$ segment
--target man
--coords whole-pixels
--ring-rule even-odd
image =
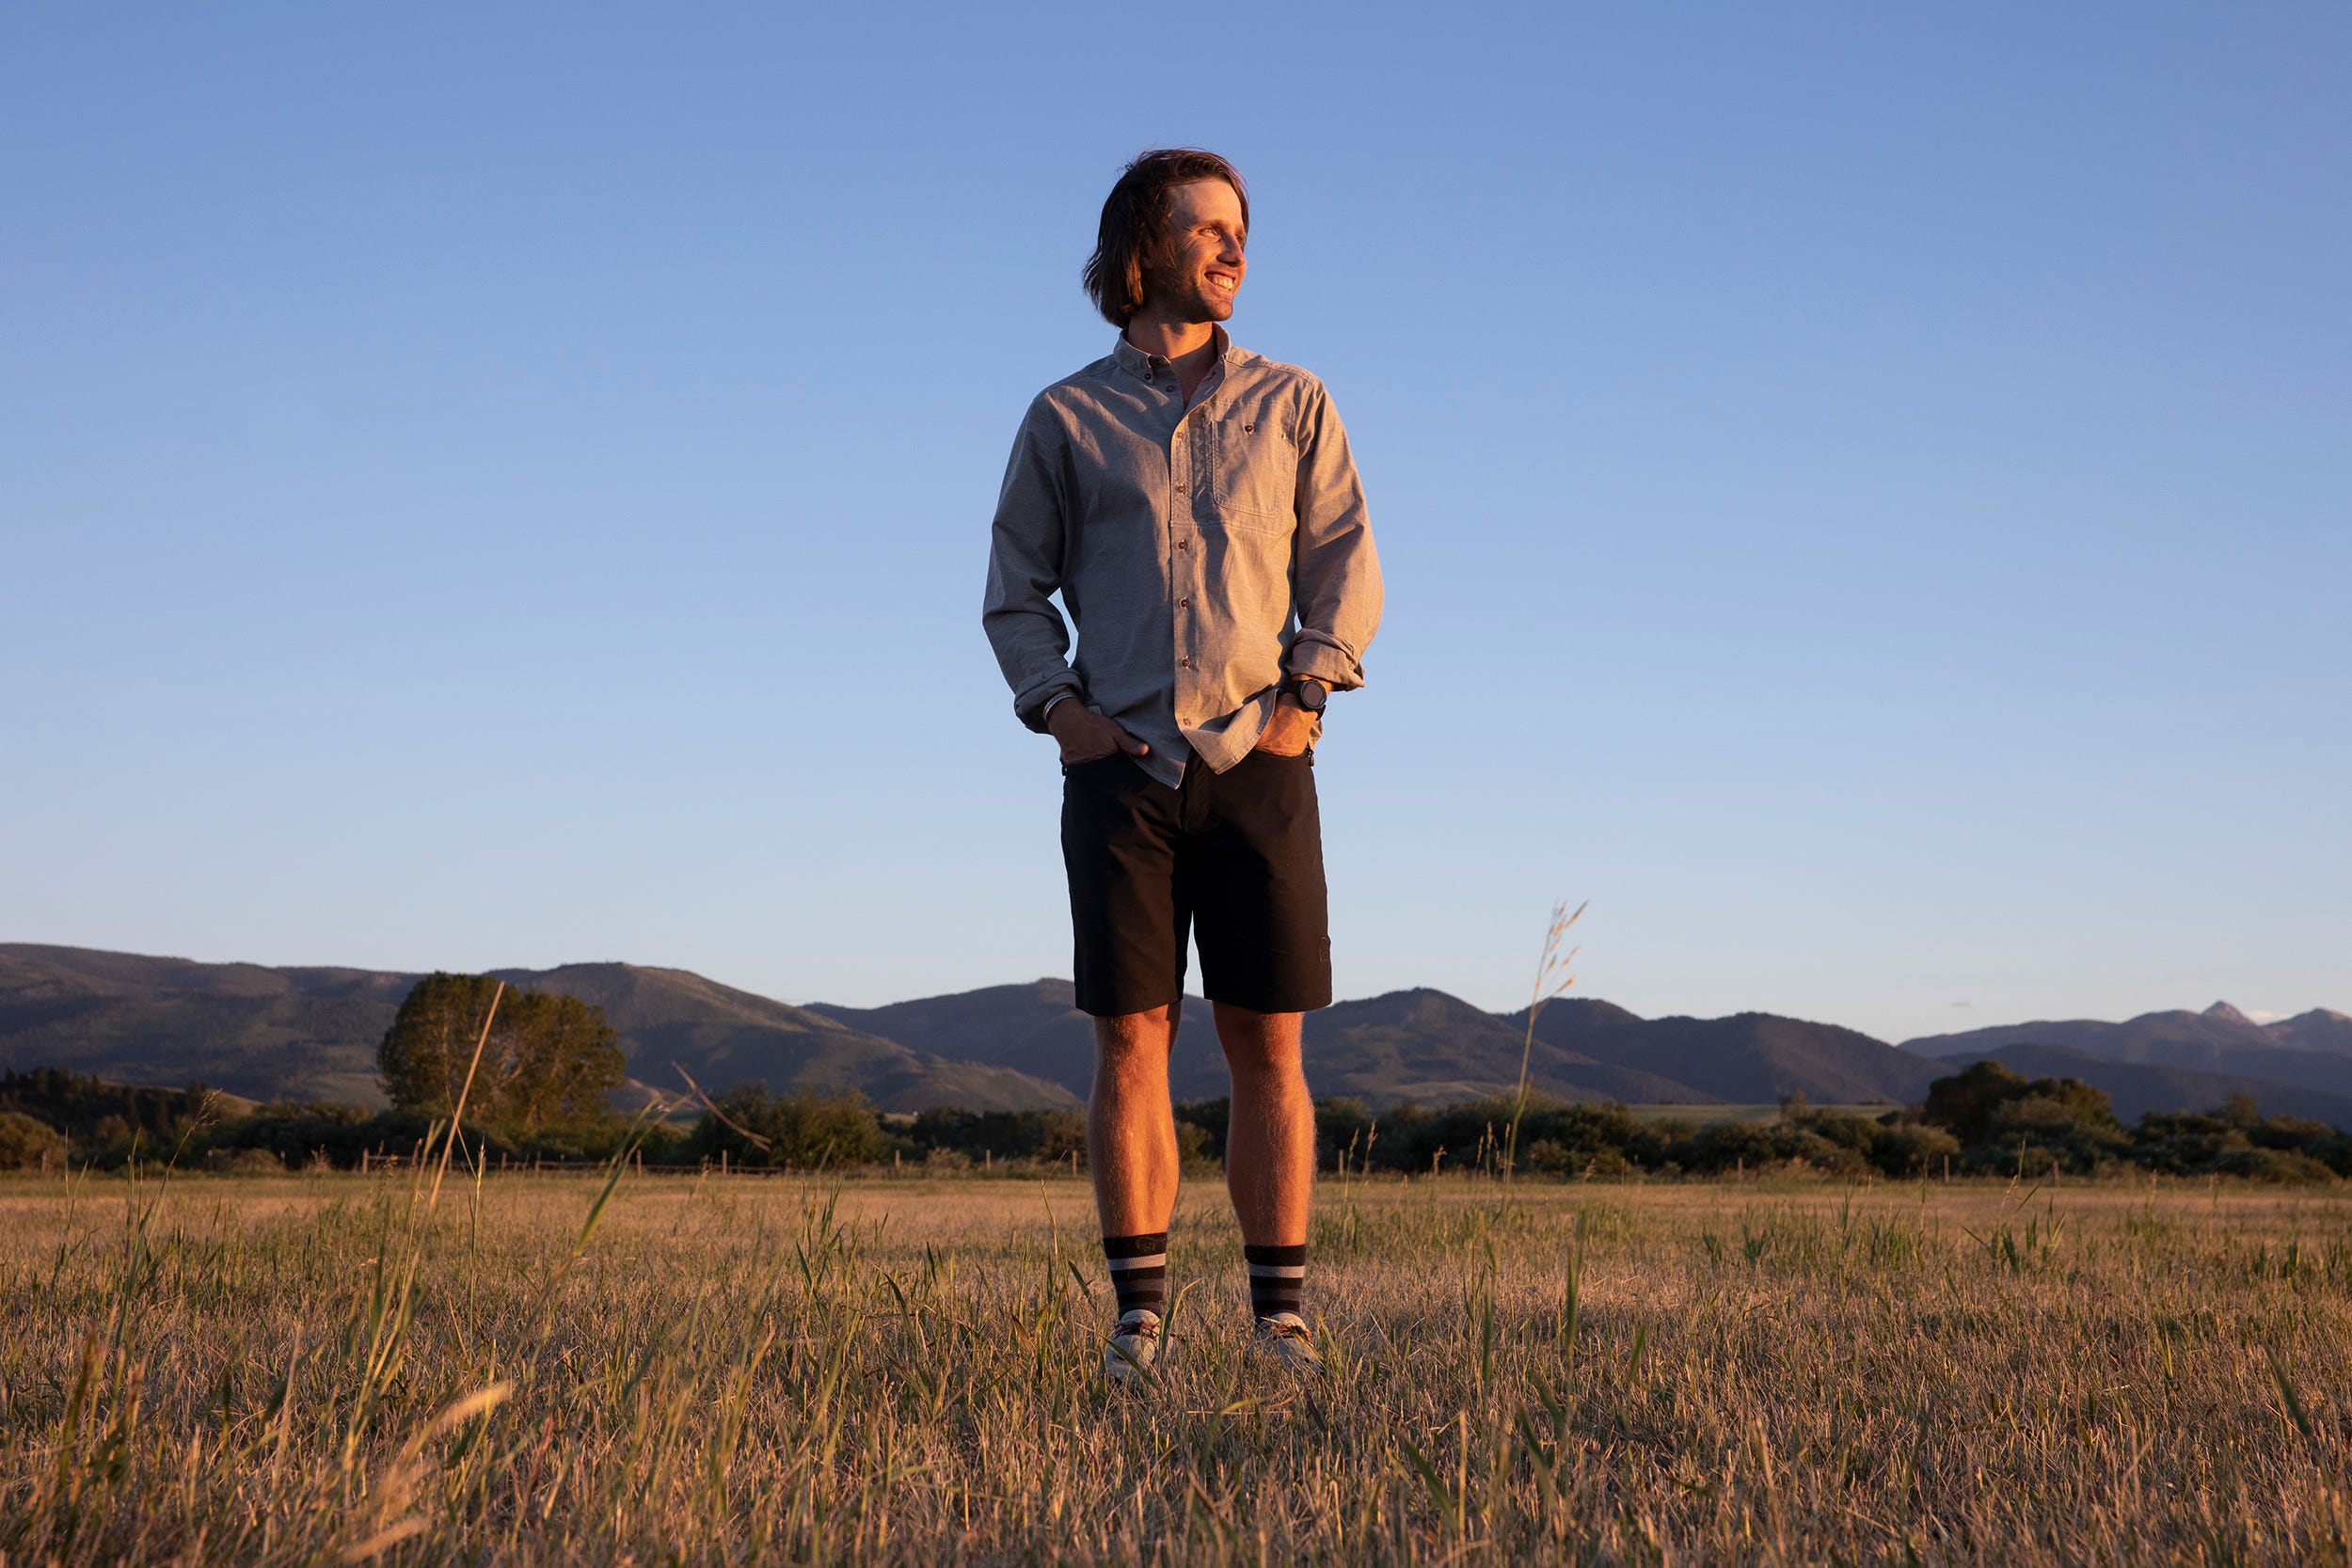
[[[1313,375],[1232,346],[1223,327],[1247,272],[1248,197],[1240,175],[1214,153],[1175,149],[1147,152],[1126,167],[1105,203],[1084,285],[1104,317],[1122,331],[1113,352],[1039,394],[1017,434],[995,513],[983,621],[1023,723],[1057,740],[1064,777],[1061,833],[1073,922],[1076,1006],[1095,1018],[1097,1053],[1087,1144],[1119,1315],[1105,1350],[1105,1374],[1120,1384],[1143,1378],[1157,1358],[1168,1299],[1167,1234],[1180,1173],[1167,1069],[1183,1002],[1188,927],[1197,922],[1204,984],[1232,1081],[1227,1181],[1244,1238],[1258,1344],[1300,1370],[1320,1365],[1300,1308],[1315,1144],[1299,1040],[1303,1013],[1331,1002],[1327,901],[1312,762],[1327,692],[1359,688],[1383,594],[1363,499],[1342,423]],[[1067,627],[1049,596],[1058,591],[1080,637],[1073,668]]]

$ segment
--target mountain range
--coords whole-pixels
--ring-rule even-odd
[[[1531,1040],[1525,1012],[1490,1013],[1440,990],[1419,987],[1339,1004],[1308,1016],[1305,1045],[1315,1092],[1358,1097],[1377,1110],[1409,1099],[1426,1104],[1512,1093],[1524,1052],[1533,1085],[1561,1101],[1705,1105],[1766,1103],[1796,1092],[1819,1103],[1905,1103],[1967,1061],[1993,1057],[2030,1075],[2076,1076],[2109,1091],[2127,1121],[2145,1110],[2204,1109],[2240,1091],[2277,1110],[2352,1126],[2352,1019],[2324,1010],[2262,1025],[2225,1006],[2107,1022],[2029,1024],[1891,1045],[1847,1028],[1767,1014],[1645,1019],[1601,1000],[1564,997],[1539,1010]],[[858,1091],[883,1110],[1077,1108],[1092,1071],[1092,1028],[1067,981],[1049,978],[866,1008],[777,1002],[679,970],[612,962],[493,972],[516,985],[570,994],[601,1006],[619,1034],[636,1089],[678,1092],[690,1077],[707,1090],[755,1078],[781,1090]],[[0,944],[0,1067],[63,1067],[130,1084],[203,1083],[257,1099],[328,1099],[380,1105],[373,1052],[418,974],[359,969],[217,964],[56,946]],[[1228,1090],[1209,1003],[1186,996],[1170,1060],[1171,1090],[1178,1100],[1217,1097]]]
[[[1902,1049],[1920,1055],[1961,1061],[1993,1057],[2025,1073],[2090,1077],[2117,1099],[2119,1111],[2144,1093],[2163,1101],[2183,1088],[2217,1099],[2232,1093],[2249,1093],[2266,1105],[2352,1127],[2336,1106],[2352,1103],[2352,1016],[2324,1008],[2260,1024],[2225,1001],[2201,1011],[2153,1011],[2119,1022],[2084,1020],[2030,1022],[1911,1039]]]
[[[178,1085],[194,1080],[255,1099],[334,1100],[376,1107],[386,1102],[374,1068],[374,1050],[419,974],[337,968],[269,968],[248,964],[210,964],[63,947],[0,943],[0,1067],[63,1067],[123,1083]],[[674,1093],[686,1088],[686,1074],[708,1091],[745,1079],[762,1079],[779,1089],[857,1090],[883,1109],[917,1109],[945,1103],[987,1110],[1075,1105],[1079,1098],[1055,1083],[1009,1068],[927,1054],[811,1011],[726,987],[686,971],[612,963],[495,972],[512,985],[572,995],[605,1008],[641,1086]]]
[[[2201,1012],[2173,1010],[2146,1013],[2119,1023],[2089,1020],[2044,1021],[1914,1038],[1902,1047],[1916,1053],[1940,1057],[1973,1054],[2010,1044],[2031,1043],[2074,1049],[2112,1059],[2224,1071],[2244,1052],[2352,1056],[2352,1015],[2318,1008],[2294,1017],[2259,1024],[2227,1002],[2217,1002]]]

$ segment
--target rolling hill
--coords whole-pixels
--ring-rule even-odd
[[[1307,1016],[1303,1042],[1317,1094],[1355,1096],[1382,1108],[1408,1099],[1432,1103],[1509,1093],[1516,1087],[1524,1036],[1521,1026],[1440,991],[1421,988],[1340,1004]],[[1009,1066],[1051,1079],[1083,1097],[1091,1083],[1094,1048],[1092,1022],[1074,1008],[1070,982],[1044,978],[1035,982],[910,1001],[867,1010],[814,1003],[809,1010],[941,1055]],[[1538,1043],[1532,1067],[1536,1086],[1567,1101],[1670,1099],[1697,1101],[1710,1098],[1681,1085]],[[1178,1100],[1218,1097],[1231,1090],[1210,1004],[1199,996],[1185,996],[1171,1060],[1171,1094]]]
[[[1681,1018],[1647,1021],[1603,1001],[1563,997],[1542,1010],[1528,1065],[1533,1086],[1565,1101],[1684,1103],[1766,1102],[1799,1092],[1822,1102],[1899,1102],[1918,1098],[1940,1067],[1849,1030],[1755,1013],[1714,1022]],[[1353,1096],[1379,1108],[1409,1100],[1428,1104],[1505,1095],[1515,1091],[1527,1041],[1523,1014],[1491,1014],[1439,990],[1414,988],[1334,1005],[1306,1017],[1303,1044],[1316,1093]],[[813,1003],[808,1010],[943,1056],[1018,1068],[1084,1095],[1091,1079],[1093,1049],[1091,1022],[1073,1008],[1068,981],[1041,981],[915,1000],[866,1010]],[[1171,1092],[1179,1099],[1221,1096],[1229,1087],[1208,1003],[1187,995],[1171,1064]]]
[[[2006,1045],[2027,1044],[2061,1047],[2116,1060],[2222,1070],[2232,1053],[2289,1051],[2352,1056],[2352,1017],[2324,1009],[2261,1025],[2224,1001],[2197,1013],[2185,1009],[2150,1012],[2117,1023],[2091,1020],[2041,1021],[1917,1038],[1904,1042],[1904,1050],[1934,1057],[1973,1057]]]
[[[927,1053],[806,1009],[730,988],[686,971],[612,963],[494,972],[514,984],[574,996],[600,1006],[622,1037],[633,1079],[667,1093],[685,1087],[674,1069],[682,1068],[707,1091],[754,1078],[779,1089],[862,1093],[879,1109],[909,1112],[941,1105],[977,1110],[1073,1107],[1079,1099],[1053,1083],[1014,1069]]]
[[[2332,1009],[2315,1008],[2299,1015],[2265,1025],[2265,1030],[2277,1044],[2291,1049],[2307,1052],[2323,1052],[2352,1055],[2352,1016]]]
[[[2170,1010],[2148,1013],[2119,1022],[2081,1020],[2028,1022],[1913,1040],[1904,1049],[1955,1063],[1991,1056],[2007,1061],[2011,1051],[2056,1050],[2080,1059],[2068,1073],[2116,1094],[2119,1103],[2163,1094],[2153,1086],[2167,1079],[2106,1071],[2100,1063],[2187,1074],[2184,1084],[2226,1080],[2248,1087],[2269,1109],[2296,1110],[2280,1097],[2285,1092],[2352,1100],[2352,1018],[2324,1008],[2262,1025],[2225,1002],[2200,1012]],[[2316,1112],[2295,1112],[2330,1119]]]
[[[2264,1115],[2286,1114],[2352,1129],[2352,1096],[2303,1088],[2258,1079],[2166,1066],[2122,1062],[2066,1047],[2013,1044],[2002,1046],[1970,1059],[1994,1059],[2026,1077],[2072,1077],[2108,1094],[2120,1119],[2128,1125],[2149,1111],[2170,1112],[2214,1109],[2236,1093],[2251,1096]]]
[[[1819,1103],[1905,1103],[1968,1061],[1991,1056],[2031,1075],[2074,1076],[2110,1092],[2127,1121],[2145,1109],[2206,1108],[2240,1092],[2273,1109],[2352,1126],[2352,1018],[2321,1010],[2265,1026],[2228,1007],[2151,1014],[2122,1022],[2031,1023],[1890,1045],[1848,1029],[1768,1014],[1645,1019],[1595,998],[1562,997],[1540,1012],[1530,1051],[1524,1013],[1489,1013],[1441,990],[1412,987],[1311,1013],[1303,1028],[1311,1081],[1317,1094],[1355,1096],[1375,1108],[1509,1095],[1525,1049],[1534,1087],[1565,1101],[1752,1105],[1800,1093]],[[1093,1074],[1092,1022],[1074,1008],[1069,981],[1048,978],[866,1008],[781,1003],[680,970],[611,962],[496,972],[513,984],[576,996],[601,1006],[620,1036],[634,1084],[675,1094],[688,1073],[707,1091],[754,1078],[779,1089],[855,1090],[884,1110],[1073,1108],[1083,1103]],[[253,1099],[328,1099],[380,1105],[373,1053],[417,974],[350,968],[212,964],[55,946],[0,943],[0,1067],[62,1067],[131,1085],[179,1085],[196,1080]],[[1180,1100],[1229,1092],[1210,1004],[1187,995],[1171,1060],[1171,1091]]]
[[[418,974],[349,969],[218,964],[24,944],[0,944],[0,1066],[59,1066],[126,1084],[181,1085],[197,1080],[252,1099],[328,1099],[375,1107],[385,1102],[373,1065],[374,1049]],[[687,972],[612,963],[496,972],[511,983],[570,994],[603,1006],[620,1036],[632,1078],[668,1093],[684,1088],[672,1065],[681,1066],[707,1089],[755,1077],[780,1089],[858,1089],[882,1109],[1068,1107],[1078,1101],[1066,1088],[1009,1069],[932,1056],[816,1014],[717,984]]]
[[[1566,1101],[1704,1101],[1716,1097],[1653,1073],[1611,1064],[1553,1043],[1539,1034],[1529,1052],[1523,1021],[1484,1011],[1443,991],[1420,987],[1335,1006],[1308,1018],[1305,1046],[1318,1092],[1353,1095],[1376,1108],[1406,1099],[1426,1104],[1510,1095],[1517,1089],[1522,1054],[1526,1053],[1532,1086]]]
[[[1310,1072],[1317,1093],[1354,1096],[1377,1108],[1405,1099],[1431,1104],[1512,1093],[1518,1078],[1524,1036],[1504,1021],[1438,990],[1415,988],[1335,1006],[1308,1016],[1303,1041]],[[1531,1077],[1544,1089],[1570,1101],[1599,1101],[1604,1094],[1568,1082],[1558,1070],[1564,1066],[1598,1066],[1590,1059],[1544,1048],[1530,1064]]]
[[[1931,1082],[1952,1069],[1852,1030],[1767,1014],[1745,1013],[1710,1021],[1678,1016],[1645,1021],[1602,1003],[1569,1007],[1562,1001],[1548,1006],[1536,1016],[1537,1037],[1611,1066],[1637,1069],[1687,1086],[1691,1093],[1649,1095],[1648,1099],[1762,1103],[1801,1093],[1817,1103],[1903,1103],[1920,1099]]]
[[[0,944],[0,1064],[15,1068],[60,1067],[122,1083],[177,1086],[194,1080],[255,1099],[288,1097],[382,1105],[373,1052],[417,976],[343,968],[269,968],[248,964],[211,964],[64,947]]]
[[[1050,1081],[1082,1099],[1090,1089],[1095,1046],[1092,1022],[1074,1006],[1074,986],[1068,980],[1042,978],[1025,985],[1008,985],[902,1002],[866,1010],[817,1003],[806,1009],[851,1027],[901,1041],[912,1048],[962,1062],[1009,1068]],[[1170,1092],[1176,1100],[1211,1098],[1228,1093],[1229,1082],[1208,1002],[1188,994],[1184,1001],[1170,1061]]]

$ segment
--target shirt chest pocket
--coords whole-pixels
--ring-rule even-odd
[[[1216,424],[1215,473],[1216,511],[1232,529],[1248,531],[1290,531],[1294,525],[1297,455],[1291,430],[1279,420],[1240,415]]]

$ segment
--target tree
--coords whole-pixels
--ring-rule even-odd
[[[776,1096],[763,1082],[750,1081],[729,1087],[717,1096],[686,1145],[689,1153],[714,1160],[723,1152],[733,1164],[792,1164],[803,1168],[821,1168],[864,1163],[883,1153],[883,1136],[874,1113],[855,1094],[835,1096],[803,1092]]]
[[[2088,1171],[2122,1155],[2131,1141],[2115,1117],[2106,1093],[2073,1078],[2026,1079],[1996,1061],[1984,1060],[1931,1084],[1920,1115],[1925,1123],[1946,1129],[1963,1145],[1969,1164],[1978,1169],[2043,1170],[2055,1160],[2071,1169]]]
[[[2127,1152],[2131,1139],[2114,1117],[2107,1095],[2070,1079],[2051,1080],[2035,1080],[2030,1093],[2003,1103],[1993,1115],[1984,1142],[1977,1150],[1979,1164],[1990,1170],[2014,1167],[2023,1172],[2042,1172],[2056,1161],[2069,1170],[2090,1172]]]
[[[2001,1105],[2028,1093],[2029,1082],[1998,1061],[1986,1059],[1974,1063],[1957,1074],[1931,1082],[1922,1110],[1922,1120],[1946,1129],[1963,1144],[1977,1143],[1986,1137],[1993,1117]]]
[[[527,1131],[546,1125],[589,1119],[605,1110],[607,1095],[626,1082],[626,1061],[613,1028],[599,1008],[570,996],[525,991],[511,996],[501,1006],[501,1026],[492,1038],[505,1033],[512,1043],[504,1060],[505,1073],[498,1092],[502,1124]]]
[[[510,989],[499,1002],[467,1105],[468,1120],[521,1132],[593,1118],[604,1110],[606,1095],[625,1081],[627,1064],[615,1032],[599,1008],[573,997]],[[405,1111],[447,1117],[456,1104],[499,986],[494,977],[435,973],[413,988],[377,1050],[378,1069],[394,1106]]]
[[[35,1118],[14,1111],[0,1111],[0,1169],[11,1170],[45,1168],[54,1161],[63,1160],[66,1150],[66,1138],[55,1129]]]

